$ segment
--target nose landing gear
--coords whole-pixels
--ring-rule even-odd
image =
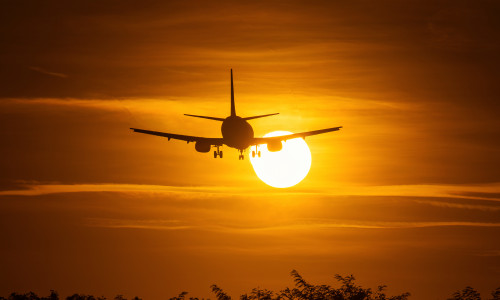
[[[244,150],[240,149],[239,152],[240,152],[239,159],[240,160],[244,160],[244,153],[243,155]]]

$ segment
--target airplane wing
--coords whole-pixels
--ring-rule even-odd
[[[131,129],[135,132],[152,135],[164,137],[168,138],[168,140],[173,139],[175,139],[185,141],[188,143],[191,142],[199,142],[199,141],[208,143],[215,146],[222,146],[223,144],[223,139],[221,138],[209,138],[192,136],[175,134],[161,132],[145,130],[142,129],[130,128]]]
[[[291,139],[298,138],[302,138],[304,139],[309,136],[321,134],[334,131],[337,131],[343,127],[341,126],[337,127],[318,130],[299,133],[296,133],[287,135],[272,137],[270,137],[254,138],[251,145],[267,144],[271,142],[285,141]]]

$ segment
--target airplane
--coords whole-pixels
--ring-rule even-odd
[[[257,146],[265,144],[270,152],[276,152],[282,149],[282,141],[297,138],[305,138],[309,136],[316,135],[339,130],[342,126],[311,131],[304,132],[272,137],[254,137],[254,132],[252,127],[247,121],[259,118],[280,114],[276,113],[247,117],[241,117],[236,114],[233,83],[233,73],[231,68],[231,115],[225,118],[185,114],[187,116],[201,118],[222,122],[221,128],[222,138],[210,138],[184,135],[160,132],[134,128],[130,128],[135,132],[140,133],[164,137],[171,139],[175,139],[185,141],[188,143],[195,142],[195,150],[198,152],[206,153],[211,151],[212,147],[216,147],[214,154],[214,158],[223,157],[223,151],[219,149],[224,145],[236,149],[240,152],[239,159],[244,160],[244,153],[247,148],[255,146],[255,150],[251,152],[253,158],[255,155],[262,156]]]

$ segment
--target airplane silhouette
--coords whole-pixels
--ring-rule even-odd
[[[258,145],[266,144],[269,151],[274,152],[282,150],[282,141],[297,138],[304,138],[310,136],[339,130],[342,126],[312,131],[298,133],[273,137],[254,137],[254,132],[252,126],[246,121],[250,120],[280,114],[278,113],[268,114],[242,118],[236,115],[234,96],[233,79],[233,74],[231,68],[231,116],[224,118],[185,114],[187,116],[208,119],[222,122],[221,128],[222,138],[211,138],[191,136],[175,134],[131,128],[134,132],[165,137],[169,140],[172,139],[182,140],[188,142],[195,142],[195,150],[204,153],[210,152],[212,147],[218,148],[214,152],[214,158],[223,157],[223,151],[219,149],[224,145],[238,149],[240,153],[239,157],[240,161],[244,159],[244,151],[251,146],[255,146],[255,150],[251,152],[254,158],[256,154],[260,157],[261,153],[258,150]]]

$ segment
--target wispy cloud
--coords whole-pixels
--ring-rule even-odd
[[[27,183],[24,189],[0,191],[0,196],[15,195],[34,196],[47,194],[64,193],[95,192],[156,193],[218,193],[246,195],[251,191],[253,195],[300,195],[339,196],[385,196],[408,197],[439,197],[496,201],[500,201],[500,199],[494,195],[500,195],[500,183],[469,185],[397,185],[375,186],[361,186],[343,185],[333,186],[325,192],[318,193],[310,190],[288,192],[279,190],[279,191],[269,193],[269,189],[256,190],[252,189],[246,190],[239,187],[192,186],[177,186],[155,185],[129,184],[47,184]],[[488,193],[487,197],[483,196],[484,193]]]
[[[69,77],[67,74],[50,71],[39,67],[33,66],[29,67],[29,69],[30,69],[39,73],[40,73],[51,76],[62,78],[67,78]]]
[[[460,203],[445,201],[432,200],[422,199],[420,198],[413,201],[417,203],[430,205],[439,207],[450,208],[469,209],[487,211],[498,211],[500,210],[500,206],[485,205],[466,203]]]
[[[193,228],[193,226],[185,225],[177,220],[129,220],[113,219],[95,218],[91,218],[86,220],[86,225],[91,227],[114,228],[118,229],[122,228],[135,229],[144,229],[167,230],[180,230]]]
[[[196,221],[191,222],[187,221],[169,220],[142,220],[120,219],[91,218],[86,220],[86,225],[93,227],[124,229],[174,230],[194,230],[241,233],[246,233],[250,234],[255,233],[271,232],[290,231],[303,231],[323,229],[340,228],[379,229],[414,228],[461,226],[468,227],[500,227],[500,223],[496,222],[464,222],[460,221],[412,222],[374,222],[321,220],[312,220],[306,221],[293,219],[284,224],[255,226],[254,224],[240,224],[236,225],[228,224],[207,223]]]
[[[275,226],[249,227],[238,227],[222,226],[217,228],[223,229],[226,231],[249,232],[275,231],[290,230],[311,230],[337,228],[347,228],[370,229],[386,229],[409,228],[441,227],[459,226],[474,227],[500,227],[500,223],[494,222],[463,222],[459,221],[453,222],[441,221],[431,222],[379,222],[343,221],[338,221],[333,220],[325,221],[313,221],[300,224],[300,220],[292,220],[290,224]]]
[[[219,193],[224,192],[228,193],[232,190],[237,193],[238,189],[219,187],[187,187],[175,186],[153,185],[127,184],[26,184],[25,189],[17,190],[0,191],[0,196],[12,196],[16,195],[23,196],[36,196],[49,194],[70,193],[97,192],[109,192],[132,193],[142,193],[165,194],[177,193],[188,194],[196,194],[203,193],[207,194],[212,193]]]

